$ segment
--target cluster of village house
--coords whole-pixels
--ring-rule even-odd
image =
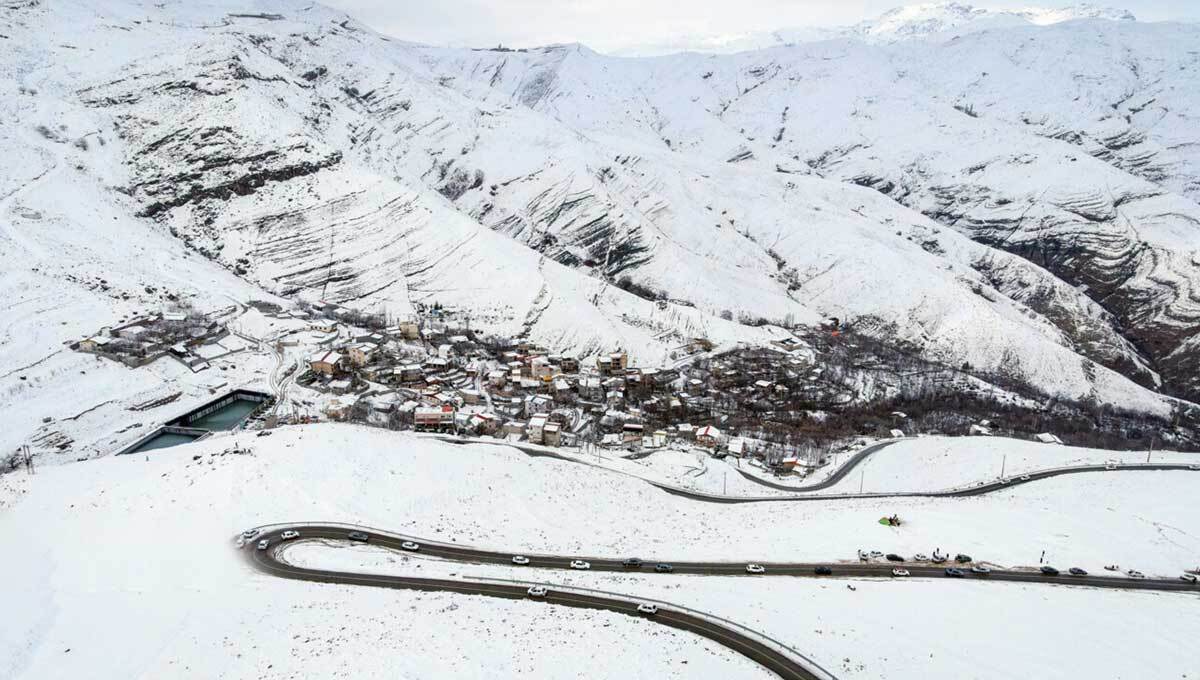
[[[75,349],[118,361],[132,367],[139,367],[163,357],[170,357],[179,361],[193,371],[208,369],[209,358],[231,351],[221,347],[216,354],[204,351],[205,346],[212,346],[230,334],[219,318],[232,310],[228,309],[205,315],[183,311],[170,311],[135,318],[119,325],[101,328],[99,332],[74,344]]]
[[[702,380],[689,380],[675,368],[642,368],[631,366],[627,352],[617,351],[582,360],[570,355],[552,353],[524,341],[478,343],[472,334],[444,323],[409,319],[380,330],[363,330],[338,347],[319,351],[308,359],[308,373],[298,382],[311,388],[341,396],[326,402],[325,414],[332,418],[357,420],[404,429],[493,436],[551,446],[571,446],[586,442],[631,449],[658,448],[677,438],[739,454],[749,452],[744,439],[726,437],[709,419],[712,403]],[[704,352],[713,346],[699,338],[683,349],[689,352]],[[687,421],[690,416],[698,419],[697,426]]]

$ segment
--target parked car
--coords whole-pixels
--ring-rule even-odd
[[[582,560],[572,560],[569,565],[571,569],[582,570],[586,570],[590,569],[590,563],[586,561]]]
[[[665,563],[657,563],[654,568],[656,572],[661,573],[671,573],[674,569],[672,565]]]
[[[869,553],[871,558],[880,558],[884,556],[884,554],[880,551],[873,550]]]
[[[1022,475],[1020,478],[1021,481],[1026,482],[1031,480],[1031,476],[1029,475]]]
[[[643,561],[641,559],[634,557],[623,560],[622,565],[628,568],[639,568],[643,565]]]
[[[924,554],[919,553],[913,556],[913,561],[923,562],[929,560],[928,556]]]
[[[814,574],[819,575],[830,575],[833,573],[831,568],[827,566],[818,566],[814,568]]]
[[[257,547],[258,550],[266,550],[269,545],[269,539],[263,539],[258,542]]]
[[[909,571],[905,569],[895,568],[890,571],[894,577],[909,577],[910,575]]]
[[[354,532],[350,532],[348,535],[349,540],[363,542],[367,542],[369,539],[369,535],[363,532],[356,531]]]
[[[250,529],[243,531],[241,535],[243,539],[249,540],[257,536],[260,530],[258,529]]]
[[[935,553],[933,556],[931,561],[934,563],[939,564],[943,563],[947,561],[947,556]]]
[[[897,554],[890,553],[886,555],[886,560],[894,562],[903,562],[905,561],[903,557]]]
[[[1114,564],[1112,565],[1106,565],[1105,564],[1104,569],[1108,571],[1120,571],[1120,569],[1119,565]]]
[[[292,530],[286,530],[281,535],[281,540],[290,540],[298,538],[300,535],[298,531]]]
[[[1185,573],[1180,576],[1180,579],[1194,584],[1200,582],[1200,578],[1193,574]]]
[[[765,568],[761,565],[752,563],[747,565],[745,569],[748,574],[762,574],[766,572]]]
[[[1042,566],[1040,570],[1042,574],[1049,576],[1057,576],[1061,573],[1057,569],[1051,566]]]
[[[514,565],[528,565],[530,562],[529,558],[519,555],[514,555],[511,560]]]
[[[401,548],[405,550],[412,551],[417,551],[421,548],[419,544],[411,541],[405,541],[401,543]]]
[[[645,603],[638,605],[637,610],[640,614],[651,615],[657,614],[658,608],[656,605]]]
[[[991,573],[991,569],[989,567],[976,565],[971,567],[971,572],[977,574],[983,575],[987,575]]]
[[[1130,569],[1125,574],[1131,578],[1140,579],[1146,578],[1142,572],[1136,570]]]
[[[955,561],[959,563],[968,563],[972,561],[972,559],[969,555],[963,554],[957,554],[955,557]]]
[[[1089,573],[1081,568],[1076,567],[1072,567],[1068,570],[1070,574],[1076,576],[1087,576]]]
[[[951,568],[946,568],[944,573],[947,577],[951,577],[960,578],[965,576],[965,572],[958,568],[950,567]]]
[[[255,435],[258,437],[270,436],[272,431],[268,430],[261,430]]]
[[[527,594],[531,597],[544,597],[547,595],[548,591],[546,587],[536,585],[531,587],[527,590]]]
[[[869,553],[865,551],[860,549],[858,552],[858,557],[860,561],[869,561],[870,557]]]

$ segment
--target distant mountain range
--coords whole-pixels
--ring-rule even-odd
[[[963,34],[991,29],[1049,25],[1077,19],[1101,19],[1115,21],[1136,21],[1135,16],[1127,10],[1108,8],[1085,3],[1059,8],[984,9],[957,2],[940,2],[909,5],[889,10],[878,17],[849,26],[835,27],[808,27],[729,35],[690,35],[649,43],[628,46],[612,52],[617,56],[650,56],[690,51],[725,54],[829,39],[854,39],[878,43],[886,43],[918,39],[948,40]]]

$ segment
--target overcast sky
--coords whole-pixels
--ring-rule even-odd
[[[318,0],[327,5],[343,10],[380,32],[401,39],[436,45],[489,46],[500,44],[516,47],[578,41],[601,51],[613,51],[633,45],[667,42],[682,36],[719,36],[807,26],[850,25],[899,5],[914,4],[915,0]],[[1132,12],[1142,21],[1181,19],[1200,20],[1200,0],[1094,0],[1094,4],[1115,6]],[[973,6],[992,8],[1036,6],[1056,7],[1075,3],[1058,0],[1016,0],[1010,1],[974,0]]]

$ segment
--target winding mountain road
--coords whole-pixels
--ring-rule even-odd
[[[977,496],[1040,480],[1064,475],[1090,473],[1118,473],[1156,471],[1181,471],[1200,472],[1200,463],[1120,463],[1088,464],[1027,471],[1017,475],[936,491],[851,493],[835,494],[820,494],[812,492],[830,488],[848,475],[867,458],[900,440],[890,440],[870,445],[859,451],[823,481],[805,486],[789,486],[764,480],[741,470],[741,474],[762,485],[794,493],[787,495],[749,496],[725,495],[703,492],[641,476],[556,452],[552,449],[521,444],[446,436],[436,436],[438,440],[460,445],[484,444],[509,446],[533,457],[546,457],[579,464],[633,477],[669,493],[698,501],[721,504],[785,502],[834,501],[861,499],[926,498],[947,498]]]
[[[782,678],[805,680],[832,680],[835,676],[787,645],[732,622],[674,604],[630,596],[545,583],[507,581],[496,579],[434,579],[337,571],[295,566],[280,557],[285,548],[296,543],[282,539],[283,531],[298,531],[300,541],[315,539],[351,542],[350,532],[367,533],[371,545],[400,551],[406,542],[416,543],[420,554],[464,563],[513,565],[514,553],[436,542],[370,528],[333,523],[305,522],[267,526],[245,543],[243,551],[256,569],[278,577],[317,582],[416,590],[456,592],[514,599],[532,599],[565,606],[598,609],[647,618],[656,623],[693,632],[748,657]],[[925,562],[809,562],[801,563],[757,562],[765,568],[764,575],[747,574],[745,562],[646,560],[636,566],[626,566],[622,558],[523,554],[528,560],[525,569],[570,569],[572,560],[586,560],[591,570],[645,574],[668,579],[682,573],[760,578],[776,576],[823,578],[852,576],[894,579],[892,568],[904,568],[914,577],[1034,583],[1119,589],[1199,593],[1200,586],[1180,579],[1158,579],[1087,575],[1049,575],[1029,570],[994,570],[982,575],[964,569],[963,577],[949,577],[944,566]],[[659,608],[653,615],[638,612],[638,604],[653,603]],[[529,589],[536,584],[547,589],[544,596],[533,596]],[[669,563],[672,569],[664,574],[654,568],[660,563]],[[827,567],[831,574],[817,574],[818,567]],[[267,548],[258,550],[258,541],[267,540]]]
[[[296,543],[282,539],[283,531],[299,531],[298,541],[313,539],[351,543],[350,532],[367,533],[371,545],[402,551],[406,542],[417,543],[421,555],[472,564],[513,565],[514,553],[436,542],[355,525],[315,522],[263,526],[243,550],[254,567],[273,576],[308,581],[400,589],[455,592],[513,599],[532,599],[562,606],[598,609],[647,618],[658,624],[692,632],[733,650],[787,680],[832,680],[836,677],[812,660],[783,643],[735,623],[676,604],[619,594],[531,581],[523,582],[495,579],[437,579],[345,572],[296,566],[281,558],[285,548]],[[588,561],[591,570],[654,575],[663,578],[687,574],[753,577],[787,576],[817,578],[844,577],[896,578],[892,570],[900,567],[916,578],[1032,583],[1132,590],[1149,590],[1200,594],[1200,585],[1180,579],[1136,578],[1121,576],[1046,574],[1039,570],[999,569],[981,573],[962,568],[960,576],[947,574],[947,565],[925,561],[885,562],[861,561],[835,562],[754,562],[765,568],[765,574],[748,574],[746,562],[646,560],[634,566],[626,566],[624,558],[522,554],[527,560],[524,569],[570,569],[572,560]],[[664,491],[699,501],[718,503],[783,502],[918,497],[931,498],[976,496],[1038,480],[1068,474],[1174,470],[1200,471],[1198,465],[1168,463],[1083,465],[1031,471],[1011,477],[941,491],[850,494],[812,494],[836,485],[866,459],[895,442],[885,441],[863,448],[822,482],[803,486],[777,484],[739,470],[750,480],[774,489],[794,492],[788,495],[746,497],[709,494],[639,477]],[[531,456],[547,457],[609,469],[540,447],[518,445],[514,447]],[[436,437],[457,444],[491,443],[460,438]],[[657,611],[651,614],[638,611],[641,604],[655,604]],[[660,572],[654,567],[663,562],[671,565],[670,571]],[[546,593],[534,596],[529,588],[540,585]],[[256,548],[260,540],[268,541],[265,549]]]

